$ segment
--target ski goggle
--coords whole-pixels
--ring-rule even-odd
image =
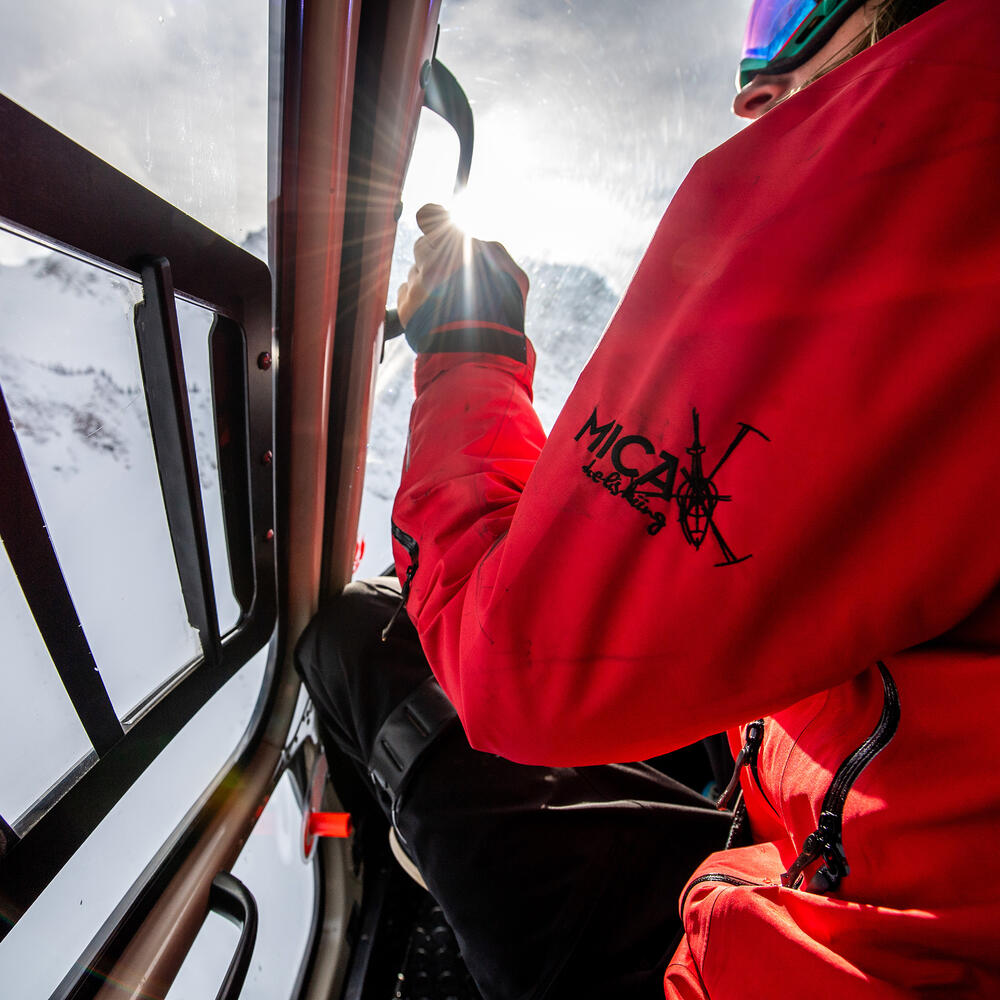
[[[790,71],[806,61],[822,48],[851,13],[860,6],[863,0],[753,0],[747,24],[737,82],[739,90],[759,73],[777,74]]]

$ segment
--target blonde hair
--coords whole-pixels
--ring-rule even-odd
[[[839,50],[831,55],[828,61],[797,89],[803,88],[883,39],[898,28],[943,2],[943,0],[873,0],[863,5],[871,9],[871,19],[865,28]]]
[[[873,18],[870,27],[867,47],[876,43],[893,31],[936,6],[944,0],[881,0],[875,7]]]

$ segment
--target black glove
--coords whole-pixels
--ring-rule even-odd
[[[467,238],[451,224],[444,210],[437,206],[425,206],[418,214],[418,223],[425,234],[414,247],[415,264],[399,294],[401,318],[415,302],[420,303],[405,322],[405,335],[412,349],[419,354],[481,352],[499,354],[525,362],[524,318],[528,279],[501,245]]]

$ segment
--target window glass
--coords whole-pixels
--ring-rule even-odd
[[[238,623],[240,608],[233,592],[224,527],[210,369],[209,336],[215,316],[206,308],[178,299],[176,306],[195,445],[220,631],[223,635]]]
[[[3,661],[4,697],[0,699],[0,803],[0,813],[11,825],[68,770],[91,751],[91,745],[66,693],[32,617],[4,548],[0,545],[0,628],[3,636]]]
[[[626,5],[597,0],[538,0],[528,3],[493,0],[443,0],[438,58],[454,73],[468,95],[475,117],[475,150],[467,194],[456,200],[452,194],[459,144],[446,125],[425,111],[405,184],[389,303],[410,266],[417,208],[426,201],[445,203],[473,236],[502,241],[530,276],[526,329],[536,349],[535,403],[544,426],[549,429],[606,325],[670,199],[695,159],[741,127],[730,111],[739,51],[749,0],[636,0]],[[410,399],[412,358],[403,340],[388,344],[377,383],[360,530],[366,548],[359,575],[378,573],[391,561],[389,515],[402,464]]]
[[[95,935],[202,792],[213,781],[236,748],[251,719],[260,691],[269,654],[266,647],[218,691],[156,758],[0,943],[0,981],[4,998],[48,998],[69,972],[79,978],[85,970],[73,966]],[[212,990],[201,996],[214,997],[221,979]]]
[[[214,912],[209,912],[177,975],[163,1000],[198,1000],[216,996],[237,947],[240,936],[240,928],[229,920]],[[248,979],[257,965],[259,937],[255,946]],[[247,992],[245,987],[240,993],[240,1000],[245,1000]]]
[[[173,555],[152,444],[133,327],[133,308],[142,297],[139,283],[70,256],[11,237],[27,259],[18,266],[0,266],[0,379],[38,500],[79,617],[115,709],[121,717],[181,667],[202,654],[197,634],[188,622]]]
[[[302,854],[302,805],[290,773],[284,773],[232,871],[256,899],[259,917],[258,935],[248,976],[240,995],[242,1000],[282,1000],[291,996],[310,941],[315,903],[317,854],[307,863]],[[209,914],[167,995],[166,1000],[195,1000],[214,995],[222,981],[240,935],[234,924],[215,914]]]
[[[40,4],[7,5],[0,34],[0,91],[145,186],[238,244],[262,230],[266,221],[268,3],[264,0],[229,0],[225,3],[194,3],[165,0],[47,0]],[[265,240],[249,242],[250,251],[265,256]]]

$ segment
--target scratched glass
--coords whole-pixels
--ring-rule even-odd
[[[0,37],[0,91],[109,163],[219,233],[264,258],[267,240],[261,239],[267,216],[268,3],[264,0],[230,0],[207,3],[177,3],[172,0],[46,0],[41,4],[6,5]]]

